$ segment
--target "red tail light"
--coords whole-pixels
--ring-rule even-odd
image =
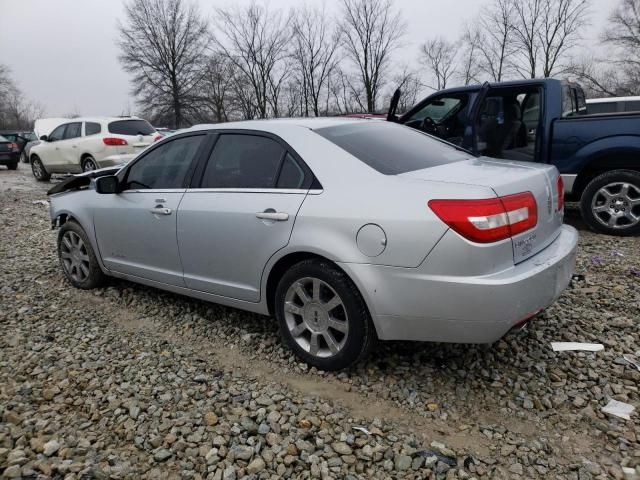
[[[564,188],[564,184],[563,180],[561,176],[558,176],[557,183],[558,200],[557,203],[557,210],[560,211],[564,208],[564,194],[565,196]]]
[[[491,199],[469,200],[431,200],[428,204],[435,214],[452,229],[469,240],[479,243],[487,243],[496,242],[519,234],[535,227],[537,223],[537,205],[534,197],[530,191],[518,194]]]
[[[124,146],[128,145],[127,141],[123,139],[119,138],[111,137],[104,137],[103,140],[104,144],[108,146]]]
[[[8,146],[9,150],[14,151],[18,151],[19,149],[18,145],[15,143],[9,143]]]
[[[161,140],[161,139],[165,137],[164,136],[160,134],[157,134],[154,138],[154,142]]]

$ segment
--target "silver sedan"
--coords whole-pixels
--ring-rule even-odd
[[[568,284],[574,268],[577,232],[563,223],[563,184],[554,166],[478,158],[418,131],[386,122],[345,119],[301,119],[242,122],[194,127],[156,143],[125,166],[72,177],[51,190],[51,218],[59,229],[58,252],[63,272],[73,286],[86,289],[98,287],[109,275],[277,318],[284,342],[305,362],[325,370],[342,369],[365,357],[377,340],[405,340],[472,343],[492,343],[554,302]]]

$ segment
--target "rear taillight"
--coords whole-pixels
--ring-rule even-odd
[[[160,134],[157,134],[154,138],[154,142],[161,140],[161,139],[165,137],[164,136]]]
[[[558,195],[557,204],[557,210],[559,211],[563,210],[564,206],[564,194],[565,196],[564,188],[564,184],[563,180],[561,176],[558,176],[557,183],[557,191]]]
[[[479,243],[489,243],[499,241],[519,234],[535,227],[537,223],[537,205],[533,194],[529,192],[516,194],[492,199],[466,200],[432,200],[428,202],[429,206],[439,218],[455,231],[469,240]]]
[[[123,139],[119,138],[111,137],[104,137],[103,140],[104,144],[108,146],[124,146],[128,145],[127,141]]]
[[[9,150],[14,151],[18,151],[19,149],[18,145],[15,143],[9,143],[8,146]]]

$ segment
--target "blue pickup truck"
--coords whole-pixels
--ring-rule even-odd
[[[388,119],[423,131],[480,155],[513,160],[549,163],[555,165],[562,175],[567,200],[579,202],[583,219],[594,230],[613,235],[634,235],[640,233],[640,112],[605,114],[589,114],[583,89],[577,84],[553,79],[541,79],[497,83],[449,89],[436,92],[399,117],[394,114],[399,92],[394,95]]]

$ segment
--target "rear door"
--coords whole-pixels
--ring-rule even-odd
[[[207,136],[203,133],[178,137],[159,145],[142,156],[126,170],[121,193],[101,195],[94,213],[94,222],[99,249],[106,267],[114,271],[170,285],[184,286],[182,269],[176,237],[176,227],[177,211],[193,171],[194,164],[205,142]]]
[[[279,139],[266,134],[225,132],[219,135],[210,156],[202,167],[196,183],[186,192],[178,212],[178,242],[184,269],[184,278],[187,288],[250,302],[259,302],[261,275],[269,258],[288,243],[297,213],[306,195],[312,179],[311,174],[300,158]]]

